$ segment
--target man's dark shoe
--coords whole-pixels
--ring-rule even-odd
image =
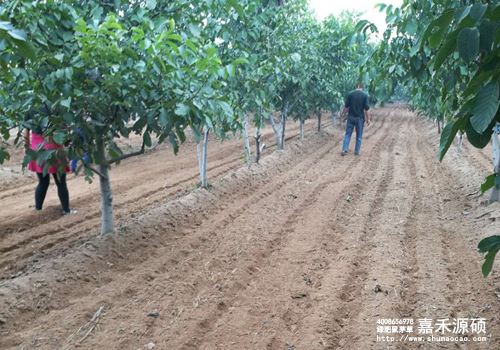
[[[343,156],[347,155],[347,151],[342,151],[341,154]]]

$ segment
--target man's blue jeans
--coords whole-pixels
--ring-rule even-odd
[[[347,121],[346,131],[343,142],[343,151],[347,153],[349,146],[352,134],[354,129],[356,130],[356,137],[355,154],[359,154],[360,149],[362,141],[362,137],[364,124],[364,118],[360,117],[356,117],[348,116]]]

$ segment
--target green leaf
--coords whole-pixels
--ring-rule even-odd
[[[408,35],[413,36],[417,33],[418,29],[418,22],[416,19],[412,18],[406,23],[405,30],[408,34]]]
[[[168,123],[168,117],[167,112],[163,107],[160,112],[159,120],[162,127],[165,127]]]
[[[351,46],[355,45],[357,38],[357,33],[354,33],[351,37],[351,39],[349,45],[350,46]]]
[[[177,106],[176,110],[175,108],[175,113],[180,116],[184,116],[188,114],[190,110],[190,107],[185,105],[181,103],[178,103]]]
[[[147,7],[148,9],[152,10],[156,8],[157,2],[156,0],[148,0],[146,1]]]
[[[123,52],[126,56],[131,58],[135,60],[138,60],[139,58],[135,51],[129,47],[125,47],[123,50]]]
[[[464,61],[468,63],[472,61],[477,58],[479,51],[480,38],[480,34],[478,28],[464,28],[459,34],[457,43],[460,56]]]
[[[472,6],[468,6],[461,8],[457,9],[455,14],[456,24],[458,25],[464,19],[469,15]]]
[[[478,247],[479,252],[488,254],[485,257],[485,262],[483,263],[482,270],[483,276],[486,277],[488,276],[492,269],[494,261],[496,255],[500,249],[500,236],[496,235],[495,236],[491,236],[484,239],[479,242]]]
[[[358,32],[367,25],[371,23],[367,20],[361,20],[356,24],[355,29],[355,31]]]
[[[500,90],[500,86],[498,82],[492,82],[483,87],[476,96],[475,99],[472,112],[471,123],[475,130],[479,133],[483,133],[488,127],[494,118],[499,108],[500,103],[499,98]]]
[[[493,249],[500,248],[500,236],[496,235],[497,236],[491,236],[484,239],[480,241],[478,245],[478,249],[480,253],[485,253]]]
[[[292,60],[295,62],[300,62],[301,58],[301,55],[297,53],[293,53],[291,56]]]
[[[249,61],[247,59],[243,58],[239,58],[232,62],[233,65],[244,64],[249,64]]]
[[[167,36],[168,39],[173,40],[180,42],[182,41],[182,37],[179,35],[175,34],[171,34]]]
[[[145,131],[145,132],[143,136],[144,145],[147,147],[151,147],[152,143],[151,138],[149,131]]]
[[[193,35],[193,36],[198,37],[200,36],[201,32],[200,28],[196,25],[192,23],[190,24],[189,25],[189,29]]]
[[[497,6],[492,12],[490,16],[490,20],[494,22],[499,21],[500,19],[500,6]]]
[[[68,99],[62,99],[60,102],[61,105],[69,109],[71,105],[71,97],[66,98]]]
[[[413,57],[420,49],[421,45],[421,41],[420,40],[410,49],[409,53],[410,57]]]
[[[10,22],[6,21],[0,21],[0,30],[4,30],[9,31],[13,29],[12,24]]]
[[[9,160],[10,158],[9,152],[8,154],[4,149],[0,149],[0,165],[4,163],[5,160]]]
[[[463,118],[449,122],[443,130],[441,136],[440,145],[438,153],[438,158],[441,163],[444,157],[452,143],[457,133],[461,128],[464,124],[468,118],[463,117]]]
[[[66,134],[61,131],[56,131],[53,136],[53,139],[57,144],[62,145],[64,143],[65,135]]]
[[[448,29],[454,17],[454,14],[455,10],[453,9],[446,9],[435,21],[437,26],[443,29]]]
[[[488,128],[481,134],[476,131],[472,125],[470,119],[469,119],[466,124],[466,128],[465,129],[467,136],[468,141],[474,146],[474,147],[483,149],[482,148],[486,147],[490,141],[493,130]]]
[[[493,174],[486,177],[484,182],[481,186],[481,193],[483,194],[495,186],[496,178],[500,176],[497,174]]]
[[[234,112],[231,106],[226,102],[222,101],[218,101],[219,104],[223,110],[226,116],[227,116],[232,119],[234,116]]]
[[[479,28],[480,32],[480,49],[487,52],[487,53],[491,52],[495,37],[499,24],[498,22],[491,24],[488,19],[482,20]]]
[[[18,29],[12,29],[8,31],[8,33],[12,38],[23,41],[26,41],[26,33],[24,30]]]
[[[213,54],[214,56],[216,52],[216,48],[212,46],[211,46],[207,48],[206,51],[209,57],[213,57]]]
[[[433,49],[439,46],[446,30],[445,28],[441,28],[433,34],[431,36],[429,39],[429,46],[432,50]]]
[[[470,11],[470,15],[475,22],[479,21],[482,18],[488,7],[488,5],[486,4],[477,3],[473,5]]]
[[[228,0],[228,2],[235,10],[238,14],[239,18],[243,20],[245,19],[243,7],[239,4],[237,0]]]
[[[462,94],[462,98],[467,99],[472,96],[475,96],[480,87],[490,80],[492,75],[490,71],[485,72],[477,71],[475,75],[472,78],[467,85],[466,89],[464,90]]]
[[[14,41],[19,49],[23,57],[30,59],[31,61],[35,61],[36,59],[36,50],[32,43],[26,41],[18,40],[14,40]]]
[[[457,31],[453,31],[447,38],[445,42],[442,46],[438,51],[434,62],[434,70],[439,70],[439,69],[442,65],[450,56],[455,50],[457,46],[457,39],[459,32]]]
[[[194,127],[191,128],[197,144],[199,144],[201,140],[201,136],[198,130]]]

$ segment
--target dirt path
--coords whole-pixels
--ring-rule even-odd
[[[483,174],[469,176],[477,163],[487,166],[485,155],[465,147],[463,158],[451,157],[440,166],[436,156],[436,136],[410,112],[398,105],[374,111],[375,124],[367,128],[360,157],[339,155],[341,132],[331,127],[302,141],[289,142],[287,152],[275,152],[264,159],[262,166],[236,170],[242,150],[222,144],[211,162],[212,178],[231,172],[218,180],[211,191],[198,191],[181,196],[195,179],[196,164],[177,164],[181,171],[169,173],[173,187],[162,190],[166,178],[155,172],[161,157],[152,153],[133,168],[143,170],[144,181],[137,180],[138,189],[132,190],[116,179],[127,198],[117,204],[125,224],[117,237],[95,238],[97,207],[82,221],[68,222],[57,231],[19,230],[13,215],[0,246],[1,263],[6,271],[15,271],[17,258],[31,263],[17,278],[0,282],[0,348],[33,349],[143,349],[153,342],[156,349],[418,349],[492,349],[500,343],[500,281],[496,275],[485,280],[480,273],[481,257],[475,251],[478,240],[488,234],[500,212],[500,207],[481,208],[481,199],[469,196],[470,189]],[[442,319],[486,317],[486,342],[446,343],[377,342],[377,319]],[[45,240],[50,245],[49,254],[29,258],[29,243],[42,251]],[[118,180],[128,178],[126,173],[115,175]],[[93,194],[81,197],[91,204]],[[465,207],[472,215],[462,215]],[[68,249],[76,241],[84,243]],[[94,316],[101,306],[104,312]]]

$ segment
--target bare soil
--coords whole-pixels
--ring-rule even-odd
[[[43,212],[32,211],[34,179],[20,176],[13,159],[0,173],[0,277],[0,349],[148,349],[220,349],[496,349],[500,343],[500,283],[497,263],[492,276],[485,279],[481,274],[482,257],[476,249],[479,239],[497,233],[500,205],[485,206],[476,189],[492,168],[491,149],[478,150],[465,143],[460,157],[451,149],[443,164],[438,163],[436,150],[440,139],[433,125],[409,112],[402,104],[373,110],[374,123],[366,129],[360,157],[339,155],[343,129],[330,126],[327,115],[323,116],[324,132],[313,133],[314,121],[307,123],[306,140],[298,140],[298,125],[291,126],[285,152],[268,148],[261,165],[244,166],[243,139],[210,143],[208,176],[213,186],[210,190],[194,190],[198,171],[194,144],[184,145],[176,158],[168,147],[125,162],[111,171],[118,225],[117,234],[98,237],[100,220],[98,183],[86,184],[81,176],[69,179],[72,204],[79,214],[60,218],[57,198],[52,187]],[[446,343],[377,342],[377,320],[394,318],[433,319],[486,318],[486,342]],[[271,130],[263,135],[269,145],[276,144]],[[3,173],[13,173],[7,181]]]

